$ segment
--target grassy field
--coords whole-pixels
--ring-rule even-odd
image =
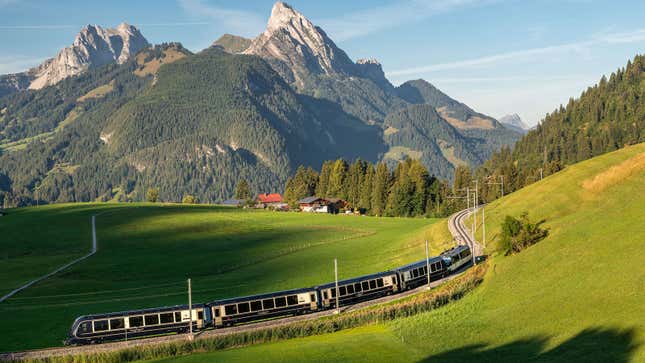
[[[458,302],[434,311],[384,324],[320,336],[172,359],[164,362],[219,362],[255,361],[272,362],[301,361],[362,361],[441,362],[486,361],[612,362],[645,361],[645,254],[642,250],[645,242],[645,143],[579,163],[487,206],[487,234],[491,255],[488,273],[482,286]],[[532,220],[545,219],[550,232],[547,238],[517,255],[508,257],[495,252],[501,219],[506,215],[517,215],[527,210]]]
[[[309,286],[333,280],[333,259],[338,257],[340,278],[385,270],[425,256],[423,239],[428,238],[435,254],[449,242],[445,227],[426,219],[380,218],[269,212],[202,206],[103,203],[56,205],[9,210],[9,215],[0,218],[0,251],[0,293],[5,293],[65,262],[88,253],[91,247],[91,216],[96,215],[99,252],[87,260],[0,303],[0,333],[0,351],[6,351],[60,345],[73,319],[78,315],[186,303],[185,278],[193,279],[193,301],[200,302],[220,298]]]

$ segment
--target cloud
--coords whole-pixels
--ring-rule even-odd
[[[193,16],[200,18],[206,18],[229,29],[235,33],[247,36],[254,36],[262,32],[266,25],[266,18],[252,12],[221,7],[208,4],[202,0],[177,0],[182,9]]]
[[[0,26],[0,30],[47,30],[64,29],[75,28],[78,26],[72,25],[10,25],[6,26]]]
[[[388,5],[346,14],[340,17],[331,19],[320,19],[317,23],[337,41],[341,41],[366,35],[375,32],[405,24],[420,21],[433,16],[472,6],[481,6],[499,2],[503,0],[409,0],[404,2],[398,2]]]
[[[516,61],[526,60],[539,61],[541,56],[555,54],[572,53],[585,56],[590,52],[592,46],[606,44],[631,43],[645,41],[645,29],[640,29],[629,32],[597,35],[586,41],[575,42],[564,44],[506,52],[488,56],[458,61],[406,68],[387,72],[387,76],[398,76],[417,75],[421,73],[428,73],[440,71],[460,69],[474,68],[492,65],[511,60]]]

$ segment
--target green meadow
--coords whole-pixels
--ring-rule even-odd
[[[188,206],[173,204],[122,204],[105,203],[52,205],[9,210],[9,215],[0,218],[0,293],[4,294],[23,284],[89,252],[91,248],[91,216],[96,215],[98,253],[58,274],[29,288],[0,304],[0,333],[0,352],[61,345],[74,318],[80,315],[187,303],[186,278],[192,278],[194,302],[302,287],[333,281],[333,259],[338,258],[340,279],[384,270],[425,257],[424,239],[430,239],[433,254],[437,254],[450,243],[446,228],[429,219],[384,218],[257,211],[210,206]]]
[[[603,362],[645,362],[645,252],[645,144],[640,144],[579,163],[486,206],[486,226],[489,258],[487,275],[482,285],[459,301],[442,308],[411,317],[337,333],[163,360],[163,362],[285,362],[289,361],[438,362],[488,361]],[[545,219],[549,234],[544,240],[514,256],[505,256],[497,250],[500,224],[505,215],[517,216],[526,210],[532,220]]]

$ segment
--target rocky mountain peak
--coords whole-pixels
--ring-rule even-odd
[[[515,114],[506,115],[500,118],[499,122],[511,129],[519,132],[523,134],[526,133],[529,128],[523,121],[519,115],[515,113]]]
[[[115,28],[103,28],[98,25],[87,25],[78,33],[72,45],[61,50],[57,56],[46,61],[42,64],[28,72],[33,78],[29,86],[30,89],[38,89],[55,84],[66,78],[83,72],[90,68],[97,67],[112,63],[122,64],[141,49],[149,46],[148,42],[137,28],[126,23],[122,23]]]
[[[257,55],[268,60],[281,75],[288,81],[297,85],[302,85],[305,79],[312,74],[332,74],[349,75],[354,73],[355,65],[349,58],[346,53],[336,46],[323,30],[316,26],[303,15],[284,2],[277,2],[273,7],[266,29],[263,33],[253,40],[250,46],[244,53]]]

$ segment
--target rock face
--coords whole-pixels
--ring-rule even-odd
[[[28,87],[31,89],[38,89],[55,84],[66,78],[83,72],[92,67],[97,67],[112,63],[122,64],[139,51],[150,45],[137,28],[122,22],[118,27],[105,29],[97,25],[89,25],[83,28],[76,37],[72,46],[62,49],[57,56],[46,61],[38,67],[29,71],[35,77]]]
[[[380,63],[376,59],[372,58],[370,59],[358,59],[356,62],[356,68],[359,75],[365,78],[369,78],[375,82],[380,86],[384,88],[393,89],[393,87],[387,79]]]
[[[277,2],[273,7],[266,30],[251,42],[250,47],[243,53],[257,55],[266,59],[288,82],[301,87],[309,75],[353,75],[356,71],[356,66],[342,49],[337,47],[322,29],[313,25],[308,19],[288,5],[282,2]]]
[[[136,27],[123,23],[115,28],[103,28],[97,25],[88,25],[79,32],[72,45],[61,50],[56,57],[47,60],[40,65],[25,72],[0,76],[0,97],[12,93],[29,89],[39,89],[55,84],[68,77],[82,73],[89,69],[113,63],[121,64],[125,62],[142,49],[149,46],[148,42]]]
[[[528,132],[529,128],[522,120],[519,115],[515,114],[510,115],[506,115],[498,120],[506,127],[512,130],[525,134]]]

